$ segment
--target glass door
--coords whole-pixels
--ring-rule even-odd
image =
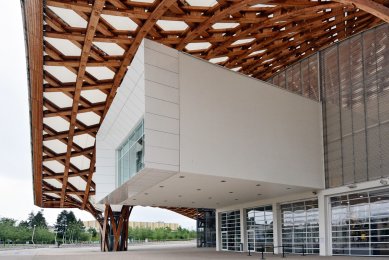
[[[247,250],[254,251],[255,251],[255,230],[248,230],[247,233],[247,242],[248,246]]]
[[[227,231],[222,231],[221,235],[222,249],[223,250],[228,250],[227,243]]]

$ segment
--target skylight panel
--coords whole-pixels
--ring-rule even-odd
[[[163,29],[165,31],[182,31],[187,29],[188,27],[188,26],[185,22],[179,21],[157,20],[157,25]]]
[[[117,16],[102,14],[101,17],[114,27],[117,30],[121,30],[134,31],[137,29],[138,25],[128,17]]]
[[[208,42],[198,42],[196,43],[189,43],[184,47],[189,51],[200,50],[207,49],[212,45]]]

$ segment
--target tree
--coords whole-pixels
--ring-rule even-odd
[[[73,212],[71,211],[64,210],[60,212],[60,213],[57,217],[57,222],[56,220],[55,228],[59,237],[64,237],[65,234],[66,236],[66,231],[68,227],[68,226],[77,221],[75,216]]]
[[[39,210],[35,215],[33,211],[30,213],[27,222],[29,227],[32,228],[35,226],[38,227],[46,228],[47,230],[47,223],[45,218],[43,214],[43,210]]]
[[[80,241],[86,241],[90,240],[90,237],[88,233],[85,233],[85,227],[83,223],[80,219],[77,220],[73,212],[64,210],[62,211],[61,211],[57,218],[57,220],[55,226],[59,238],[63,237],[64,239],[70,241],[68,242],[72,243]]]
[[[92,238],[96,238],[97,236],[97,230],[95,228],[89,227],[87,231],[91,236]]]
[[[27,221],[21,220],[23,221],[20,221],[18,226],[21,228],[29,228],[29,224],[28,221]]]

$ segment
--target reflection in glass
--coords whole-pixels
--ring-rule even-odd
[[[259,251],[264,247],[266,252],[273,252],[273,217],[272,206],[268,206],[264,207],[251,208],[246,210],[247,232],[247,238],[248,248],[252,251]]]
[[[331,199],[332,231],[332,246],[334,255],[389,255],[389,190],[376,191],[360,193],[356,193],[333,197]]]
[[[118,172],[118,186],[119,186],[128,180],[144,167],[144,132],[143,119],[130,135],[124,144],[119,148],[117,152],[118,160],[118,166],[117,164]]]
[[[221,238],[222,250],[236,251],[240,251],[241,236],[240,223],[240,212],[239,210],[237,211],[223,212],[220,214],[221,218]]]
[[[285,251],[292,253],[302,253],[303,246],[306,254],[319,254],[319,225],[318,202],[317,200],[312,200],[310,201],[306,201],[281,205],[282,225],[282,244],[286,246]]]

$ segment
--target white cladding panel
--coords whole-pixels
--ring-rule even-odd
[[[96,202],[100,200],[117,188],[116,179],[116,151],[126,139],[142,118],[144,118],[145,136],[145,168],[153,168],[162,170],[179,171],[179,115],[178,64],[178,52],[156,43],[147,40],[142,43],[130,66],[99,131],[96,140],[97,151],[96,156],[96,172],[93,178],[96,184]]]
[[[127,72],[111,106],[100,128],[96,137],[96,172],[92,178],[96,184],[96,201],[99,201],[111,192],[116,188],[116,151],[128,136],[132,130],[144,116],[145,110],[144,58],[143,49],[143,44],[142,44]]]
[[[96,202],[100,200],[116,189],[116,151],[125,140],[140,120],[144,117],[145,141],[145,171],[168,171],[170,175],[179,172],[232,178],[315,188],[322,188],[324,184],[320,104],[310,100],[277,88],[265,82],[253,79],[176,51],[146,39],[139,49],[130,67],[97,135],[96,172],[93,178],[96,184]],[[144,189],[155,184],[145,179]],[[141,174],[133,180],[140,180],[145,177]]]
[[[320,104],[313,101],[277,88],[269,84],[183,54],[180,55],[180,171],[186,172],[239,178],[277,183],[319,188],[324,187],[324,181],[321,124],[321,111]]]
[[[178,52],[151,41],[145,41],[145,106],[146,110],[145,121],[145,167],[162,170],[175,171],[179,171],[179,93],[178,84],[179,80],[178,71],[179,66],[178,57]]]

